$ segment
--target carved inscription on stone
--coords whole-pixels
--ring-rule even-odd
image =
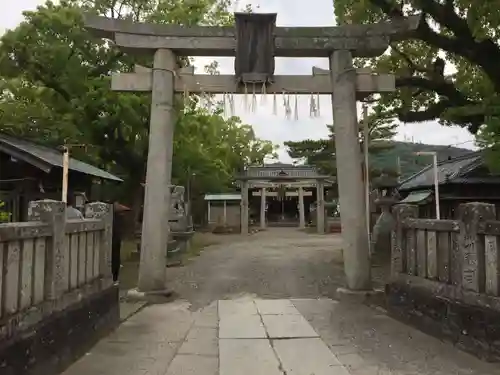
[[[499,270],[500,272],[499,263],[498,244],[498,240],[497,236],[485,235],[485,262],[486,284],[485,288],[487,293],[498,297],[500,291],[499,288]]]
[[[462,284],[464,288],[476,291],[478,287],[477,278],[477,258],[475,246],[475,241],[473,236],[467,235],[464,237],[464,241],[462,251],[463,256],[462,259],[463,264],[462,267]]]

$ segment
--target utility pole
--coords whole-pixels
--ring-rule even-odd
[[[368,239],[368,245],[371,254],[371,241],[370,218],[371,214],[370,209],[370,185],[369,162],[369,147],[370,133],[368,117],[368,108],[365,103],[363,106],[363,121],[362,119],[364,138],[363,136],[364,159],[365,169],[364,167],[365,177],[365,208],[366,218],[367,226],[366,224]]]
[[[435,197],[435,201],[436,219],[439,220],[440,218],[440,202],[439,185],[438,164],[437,156],[437,152],[431,151],[427,151],[429,152],[420,152],[414,153],[419,156],[426,155],[433,156],[433,165],[434,183]]]
[[[63,146],[63,165],[62,186],[62,196],[61,201],[67,204],[68,186],[69,163],[69,149],[67,146]]]
[[[77,147],[88,147],[84,144],[65,144],[61,147],[62,151],[62,155],[63,159],[62,165],[63,169],[62,180],[62,192],[61,201],[67,204],[68,190],[69,185],[68,180],[69,172],[70,148]]]

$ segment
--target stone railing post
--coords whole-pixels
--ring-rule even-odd
[[[407,267],[406,264],[408,257],[409,246],[411,241],[405,241],[404,235],[405,236],[411,235],[407,232],[405,235],[402,223],[405,219],[418,217],[418,206],[406,204],[398,204],[393,207],[394,225],[391,237],[391,274],[395,276],[400,273],[404,273]],[[412,251],[415,251],[414,247]]]
[[[249,190],[249,185],[248,181],[242,181],[241,193],[242,197],[241,202],[241,218],[240,216],[241,224],[241,235],[245,235],[249,234],[249,196],[248,198]]]
[[[458,267],[461,277],[461,289],[477,292],[484,292],[485,288],[485,247],[484,238],[478,234],[478,227],[480,222],[488,220],[496,220],[495,206],[491,204],[477,202],[461,204],[459,210],[460,229],[459,244],[459,255],[457,260],[458,264],[453,266]]]
[[[68,284],[69,271],[66,266],[69,259],[68,249],[64,247],[66,217],[65,216],[66,205],[64,202],[52,200],[42,200],[38,201],[30,201],[28,208],[28,221],[38,221],[49,224],[52,229],[52,235],[49,242],[46,260],[46,267],[44,288],[46,297],[53,300],[61,296],[65,291]]]
[[[102,202],[94,202],[85,205],[85,218],[90,219],[99,219],[104,221],[104,230],[100,238],[99,247],[99,275],[105,279],[111,280],[111,263],[112,241],[113,211],[113,205]]]
[[[325,234],[325,225],[326,221],[325,216],[325,209],[324,186],[324,181],[318,179],[316,182],[317,192],[317,234]]]

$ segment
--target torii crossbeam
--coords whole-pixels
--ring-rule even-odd
[[[394,91],[394,78],[389,75],[381,75],[353,69],[352,57],[373,57],[384,53],[391,41],[408,37],[417,27],[420,20],[418,16],[375,24],[363,25],[346,25],[335,27],[275,27],[276,14],[235,14],[235,27],[187,27],[175,25],[157,25],[115,20],[88,15],[85,19],[86,27],[97,36],[113,40],[116,45],[129,53],[154,54],[154,62],[151,70],[138,69],[133,73],[113,75],[112,88],[118,91],[152,91],[152,100],[141,251],[141,263],[139,275],[139,289],[146,292],[165,289],[165,257],[168,241],[170,189],[174,125],[173,98],[175,92],[242,93],[242,84],[259,82],[265,85],[267,93],[322,93],[331,95],[336,139],[337,171],[340,199],[345,268],[348,287],[355,290],[370,289],[370,268],[364,193],[361,169],[356,100],[374,92]],[[238,77],[197,75],[191,70],[178,70],[176,56],[236,56],[235,72]],[[314,71],[312,76],[274,76],[274,56],[289,57],[329,57],[330,71]],[[259,40],[259,52],[241,35],[248,35]],[[250,62],[241,59],[241,53],[247,53],[255,60]],[[248,220],[242,220],[242,233],[248,233]],[[248,191],[248,185],[242,187],[242,191]],[[248,207],[242,207],[242,212],[248,212]],[[258,84],[255,92],[260,93]],[[324,201],[320,196],[318,204]]]
[[[85,18],[85,26],[97,36],[115,41],[116,45],[126,50],[138,53],[153,53],[159,49],[169,49],[179,56],[234,56],[236,45],[236,31],[234,27],[198,26],[187,27],[178,25],[167,25],[138,23],[95,16],[88,14]],[[284,57],[330,57],[332,50],[350,50],[354,57],[373,57],[381,55],[388,48],[390,41],[400,40],[405,38],[416,29],[420,20],[420,15],[411,17],[376,24],[354,25],[347,25],[332,27],[277,27],[274,32],[275,40],[275,56]]]
[[[304,75],[282,75],[274,76],[274,82],[267,87],[264,93],[261,85],[256,86],[254,93],[259,94],[280,94],[284,93],[291,94],[307,94],[314,93],[331,95],[333,86],[329,71],[314,67],[312,76]],[[222,94],[227,93],[244,94],[244,87],[236,85],[234,75],[222,75],[194,74],[194,67],[176,69],[174,91],[178,93],[203,93]],[[137,66],[134,73],[112,73],[112,91],[152,92],[153,84],[153,69]],[[395,90],[395,77],[391,74],[376,74],[366,69],[356,69],[356,85],[357,99],[361,100],[371,93],[391,92]]]

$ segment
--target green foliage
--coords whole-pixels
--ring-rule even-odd
[[[432,163],[432,157],[426,156],[417,156],[416,153],[421,152],[436,152],[438,156],[438,160],[446,160],[449,158],[455,158],[471,152],[471,150],[449,146],[433,145],[418,143],[392,141],[388,141],[391,147],[377,154],[370,156],[372,165],[377,170],[394,170],[398,168],[398,157],[399,159],[399,165],[401,172],[400,179],[404,179],[418,172],[425,167]]]
[[[0,223],[3,223],[8,222],[11,215],[12,214],[8,212],[3,210],[3,209],[5,206],[5,202],[1,201],[0,202]]]
[[[449,158],[454,158],[471,152],[471,150],[456,147],[394,141],[379,141],[376,146],[381,148],[375,153],[370,153],[371,177],[375,177],[383,171],[390,174],[398,174],[400,168],[400,178],[405,179],[418,172],[432,162],[428,157],[414,155],[419,152],[437,152],[439,160],[446,160]],[[317,153],[311,152],[318,144],[325,141],[305,141],[299,145],[295,144],[293,148],[289,146],[289,152],[291,157],[304,158],[303,160],[308,164],[317,165],[323,173],[331,173],[335,174],[335,161],[329,154],[319,152]],[[297,155],[313,155],[310,157]]]
[[[418,28],[407,40],[393,42],[388,53],[378,58],[355,62],[359,65],[369,65],[382,72],[392,72],[396,74],[397,92],[375,96],[380,112],[405,122],[418,122],[437,119],[443,125],[459,125],[468,129],[475,134],[481,129],[480,142],[498,157],[489,158],[500,166],[497,150],[500,136],[496,117],[500,116],[498,95],[500,94],[500,71],[497,66],[500,59],[500,20],[497,0],[335,0],[334,5],[338,24],[376,22],[416,14],[422,15]],[[444,68],[445,64],[448,69],[445,75]]]
[[[322,174],[336,176],[335,136],[334,125],[327,125],[330,132],[328,139],[316,140],[308,140],[296,142],[285,142],[289,156],[295,159],[298,159],[311,165],[315,165]],[[378,154],[391,147],[391,144],[383,141],[390,139],[395,135],[396,129],[396,124],[390,119],[384,118],[380,113],[374,112],[368,116],[367,120],[369,124],[369,150],[370,156]],[[359,135],[360,149],[363,149],[363,128],[360,124]],[[382,172],[371,165],[370,168],[372,174],[377,175]]]
[[[120,19],[160,23],[174,23],[184,25],[224,25],[232,22],[232,15],[227,11],[230,0],[201,0],[194,2],[186,0],[63,0],[56,5],[49,1],[34,12],[25,12],[25,21],[15,29],[5,33],[1,39],[0,52],[0,121],[3,130],[51,145],[67,143],[88,144],[86,148],[72,150],[72,155],[112,171],[125,179],[123,198],[129,201],[131,195],[140,192],[140,183],[144,181],[148,139],[150,95],[111,92],[109,76],[111,72],[132,71],[134,64],[151,65],[151,56],[139,58],[125,54],[103,40],[93,37],[83,26],[83,11]],[[274,153],[275,148],[271,143],[257,139],[251,128],[235,118],[226,121],[218,111],[209,111],[198,105],[200,99],[193,96],[185,109],[179,102],[174,146],[173,181],[185,185],[188,169],[197,175],[197,182],[210,190],[223,190],[230,186],[232,173],[246,164],[261,163],[266,156]],[[179,64],[187,64],[186,60],[179,59]]]

